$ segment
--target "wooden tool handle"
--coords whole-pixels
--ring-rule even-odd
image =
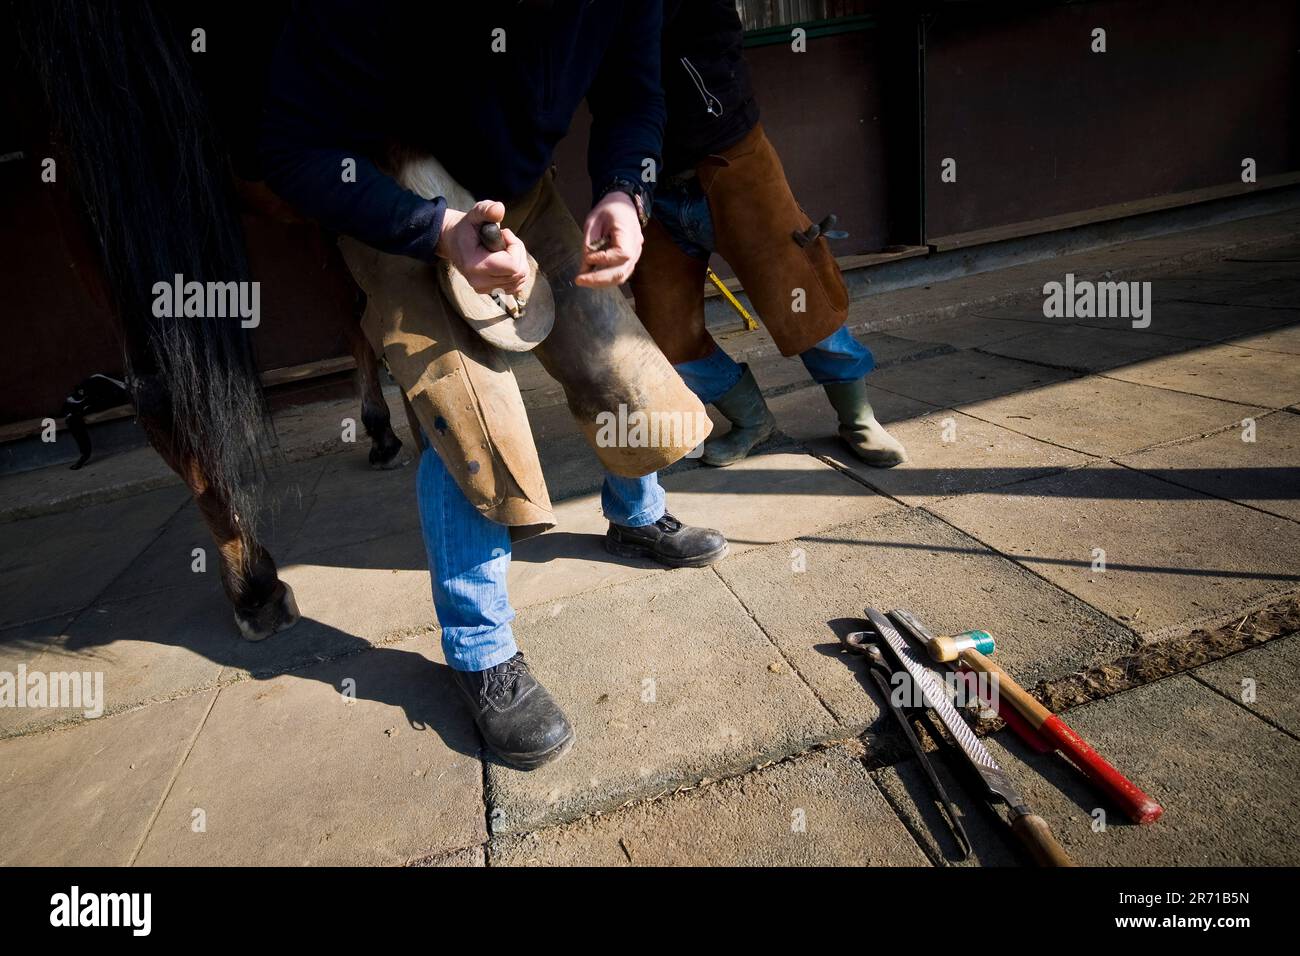
[[[1098,753],[1058,716],[1052,715],[1036,729],[1041,735],[1063,753],[1136,823],[1146,824],[1156,821],[1163,812],[1162,806],[1129,780]]]
[[[1015,815],[1010,827],[1040,866],[1071,867],[1076,866],[1057,841],[1044,820],[1036,814],[1028,813]]]
[[[479,236],[481,244],[491,252],[498,252],[503,250],[506,246],[501,230],[500,224],[495,222],[483,222],[479,229]]]
[[[1093,749],[1058,716],[1053,714],[996,664],[975,650],[966,650],[961,653],[961,661],[972,669],[997,676],[999,698],[1006,698],[1053,748],[1062,751],[1100,790],[1114,801],[1130,819],[1139,824],[1153,823],[1163,812],[1163,807],[1129,780]]]
[[[1052,716],[1051,712],[1035,698],[1026,691],[1008,674],[998,665],[976,650],[969,649],[961,652],[959,660],[973,670],[985,673],[996,678],[999,699],[1006,698],[1036,728]]]

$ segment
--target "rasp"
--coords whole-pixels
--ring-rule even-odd
[[[1064,850],[1055,839],[1045,821],[1030,810],[1018,790],[961,716],[945,693],[941,682],[920,651],[908,643],[886,617],[873,608],[866,608],[867,617],[876,633],[888,646],[899,663],[919,688],[926,704],[933,710],[986,788],[986,798],[996,798],[1005,802],[1010,810],[1010,828],[1041,866],[1074,866]]]

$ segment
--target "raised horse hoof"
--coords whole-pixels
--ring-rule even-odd
[[[301,617],[291,588],[280,580],[269,599],[260,607],[250,610],[235,609],[235,621],[243,638],[252,642],[258,642],[293,626]]]

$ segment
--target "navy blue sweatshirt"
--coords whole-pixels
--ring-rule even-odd
[[[593,118],[587,168],[596,191],[618,177],[640,182],[645,159],[659,163],[665,114],[660,79],[661,0],[486,0],[433,3],[414,0],[315,0],[296,4],[273,61],[259,147],[262,170],[270,186],[302,214],[387,252],[430,261],[439,240],[445,202],[426,200],[398,185],[375,165],[392,142],[434,154],[453,177],[479,199],[509,200],[526,192],[549,168],[554,147],[567,132],[577,107],[585,96]],[[356,182],[343,181],[344,162],[356,161]]]
[[[663,9],[662,74],[668,117],[664,140],[663,174],[670,175],[692,168],[706,156],[720,152],[742,139],[758,123],[759,113],[748,69],[743,57],[743,29],[734,0],[665,0]]]

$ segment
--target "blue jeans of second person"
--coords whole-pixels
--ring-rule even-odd
[[[432,447],[426,447],[421,455],[417,472],[417,501],[431,576],[434,606],[442,631],[442,647],[451,668],[464,671],[482,671],[508,660],[518,652],[511,627],[515,614],[507,595],[507,574],[511,557],[510,528],[487,519],[472,506]],[[665,514],[665,494],[654,473],[636,480],[606,474],[602,491],[602,508],[607,519],[616,524],[635,527],[652,524]]]
[[[857,341],[843,325],[833,334],[800,354],[799,357],[815,382],[823,385],[833,383],[854,381],[863,377],[874,368],[874,358],[868,348]],[[706,357],[674,366],[687,385],[704,404],[714,403],[734,387],[743,374],[743,368],[722,349],[717,347]]]
[[[695,177],[684,180],[669,180],[656,190],[653,207],[655,217],[664,226],[676,245],[690,256],[707,261],[715,250],[715,234],[710,207]],[[868,348],[857,341],[845,326],[798,355],[814,381],[823,384],[854,381],[863,377],[875,367],[874,358]],[[673,366],[702,403],[714,403],[734,387],[743,374],[743,368],[717,346],[703,358]]]

